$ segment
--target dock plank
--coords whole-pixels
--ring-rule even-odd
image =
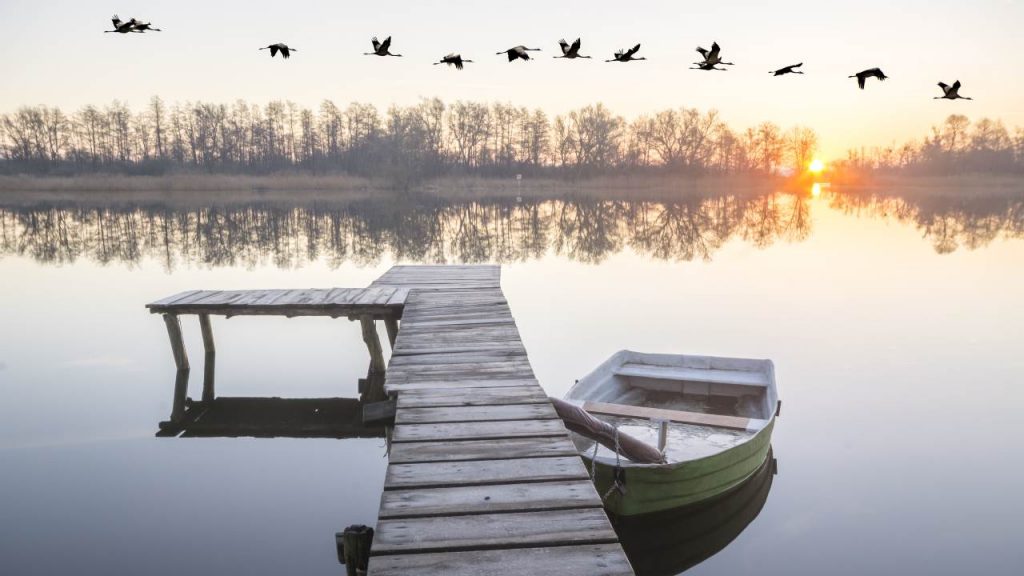
[[[617,538],[603,510],[596,508],[585,509],[458,516],[445,516],[388,520],[379,520],[370,554],[377,555],[410,552],[480,550],[543,545],[554,546],[577,544],[600,544],[617,542]]]
[[[553,574],[561,576],[631,576],[633,571],[620,545],[616,544],[603,544],[500,550],[413,554],[401,554],[370,557],[369,572],[375,576],[401,576],[429,574],[442,574],[448,576],[531,576]]]
[[[530,483],[516,483],[476,486],[391,490],[383,492],[379,518],[399,518],[444,515],[455,515],[502,512],[514,512],[599,507],[599,497],[590,479],[578,480]]]
[[[419,423],[447,423],[489,421],[504,421],[550,419],[559,418],[550,402],[532,404],[520,404],[489,406],[439,407],[410,408],[404,407],[398,411],[395,423],[399,425]]]
[[[578,452],[572,441],[566,436],[538,437],[491,440],[473,440],[453,442],[445,441],[436,441],[401,443],[393,444],[388,459],[392,464],[409,463],[443,462],[504,459],[508,460],[562,456],[578,456]]]
[[[589,474],[577,453],[573,455],[543,458],[512,459],[393,464],[388,467],[385,479],[385,489],[444,487],[525,482],[589,479]]]
[[[428,424],[406,424],[395,426],[391,442],[501,438],[530,437],[565,434],[566,432],[561,420],[530,420],[524,421],[463,422]]]

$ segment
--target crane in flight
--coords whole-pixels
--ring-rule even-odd
[[[941,82],[937,84],[943,91],[944,95],[935,97],[933,99],[945,99],[954,100],[958,99],[973,100],[973,98],[959,95],[959,90],[961,86],[961,82],[957,79],[951,86]]]
[[[522,45],[520,45],[504,51],[497,52],[496,55],[507,54],[509,63],[518,59],[527,60],[531,59],[528,53],[530,51],[540,51],[540,48],[528,48]]]
[[[849,78],[857,78],[859,88],[863,90],[865,87],[866,82],[868,78],[874,77],[881,81],[885,81],[888,77],[882,71],[881,69],[876,67],[858,72],[857,74],[849,76]]]
[[[795,69],[802,67],[803,63],[802,62],[797,64],[786,66],[771,72],[769,72],[775,76],[780,76],[788,74],[804,74],[804,72]]]
[[[642,45],[638,44],[628,50],[622,49],[618,50],[613,56],[613,58],[605,61],[606,62],[627,62],[639,60],[646,60],[646,57],[634,57]]]
[[[142,32],[135,30],[135,20],[134,18],[126,22],[121,20],[118,15],[115,14],[111,20],[115,29],[103,31],[106,33],[118,33],[125,34],[133,32]]]
[[[713,67],[720,64],[723,65],[735,65],[731,62],[724,62],[721,57],[721,49],[717,42],[713,42],[712,47],[710,50],[698,46],[695,50],[703,56],[703,62],[695,62],[696,65],[709,65]]]
[[[392,39],[389,35],[383,42],[379,41],[377,37],[373,37],[371,41],[373,46],[373,52],[365,53],[363,54],[365,55],[388,56],[401,57],[401,54],[394,54],[389,52]]]
[[[579,51],[581,44],[581,39],[577,38],[571,45],[563,39],[559,40],[559,44],[562,52],[562,56],[556,56],[553,58],[565,58],[569,59],[584,58],[588,59],[592,57],[590,56],[579,55]]]
[[[260,48],[259,50],[269,49],[272,58],[275,57],[278,52],[280,52],[283,58],[286,59],[290,58],[291,52],[298,50],[290,47],[283,43],[277,43],[268,46]]]
[[[472,63],[472,60],[464,59],[462,58],[461,54],[451,53],[443,57],[439,62],[435,62],[434,65],[442,64],[446,64],[450,66],[454,66],[457,70],[462,70],[465,63]]]

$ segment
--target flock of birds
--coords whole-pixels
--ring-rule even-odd
[[[731,66],[735,63],[723,61],[721,54],[721,48],[717,42],[713,42],[710,50],[697,46],[696,51],[701,54],[702,60],[694,63],[690,69],[708,71],[727,71],[719,66]],[[112,19],[114,29],[104,32],[127,34],[161,30],[134,18],[124,22],[115,14]],[[578,38],[571,44],[562,39],[558,42],[562,54],[553,58],[578,59],[590,59],[591,56],[579,54],[582,39]],[[496,53],[496,55],[505,54],[509,62],[520,60],[528,61],[533,59],[529,53],[542,50],[519,45]],[[399,57],[403,55],[390,52],[392,38],[389,36],[382,41],[375,37],[370,40],[374,50],[363,55],[387,57]],[[626,62],[646,60],[646,57],[636,57],[642,45],[637,44],[631,48],[617,50],[607,62]],[[879,67],[874,67],[849,76],[856,79],[860,89],[865,89],[868,78],[875,78],[882,82],[888,78]],[[951,85],[942,82],[938,83],[944,94],[933,99],[962,100],[973,100],[958,93],[962,83],[958,80]],[[462,70],[465,64],[474,62],[463,57],[458,53],[451,53],[438,60],[434,65],[444,64]],[[285,60],[298,50],[283,43],[276,43],[258,49],[269,50],[271,57],[275,57],[279,52]],[[769,73],[776,77],[791,74],[802,74],[802,62],[780,68]]]

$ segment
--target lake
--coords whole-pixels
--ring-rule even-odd
[[[203,206],[182,202],[0,198],[0,572],[7,574],[339,574],[333,534],[351,523],[374,524],[386,465],[384,438],[157,438],[158,426],[170,413],[175,371],[164,325],[143,304],[181,290],[365,286],[395,263],[502,263],[502,283],[539,380],[551,396],[558,396],[617,349],[773,358],[785,408],[772,436],[778,474],[750,490],[747,517],[705,549],[650,552],[690,574],[1017,574],[1024,563],[1024,505],[1018,407],[1024,406],[1024,196],[969,191],[857,194],[818,188],[806,193],[697,196],[680,200],[534,199],[226,200]],[[369,363],[358,325],[341,318],[214,318],[219,395],[240,397],[353,398]],[[194,368],[202,364],[202,342],[194,317],[182,319]],[[704,514],[685,529],[714,529],[714,514]],[[191,395],[197,396],[202,369],[193,369]]]

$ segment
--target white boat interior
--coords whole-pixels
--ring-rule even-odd
[[[565,399],[582,407],[593,415],[618,427],[622,431],[663,450],[669,463],[683,462],[709,456],[745,442],[766,426],[780,409],[772,362],[768,360],[661,354],[645,354],[625,350],[619,352],[574,385]],[[575,445],[587,456],[594,455],[594,442],[574,433]],[[597,459],[614,464],[615,452],[598,445]]]

